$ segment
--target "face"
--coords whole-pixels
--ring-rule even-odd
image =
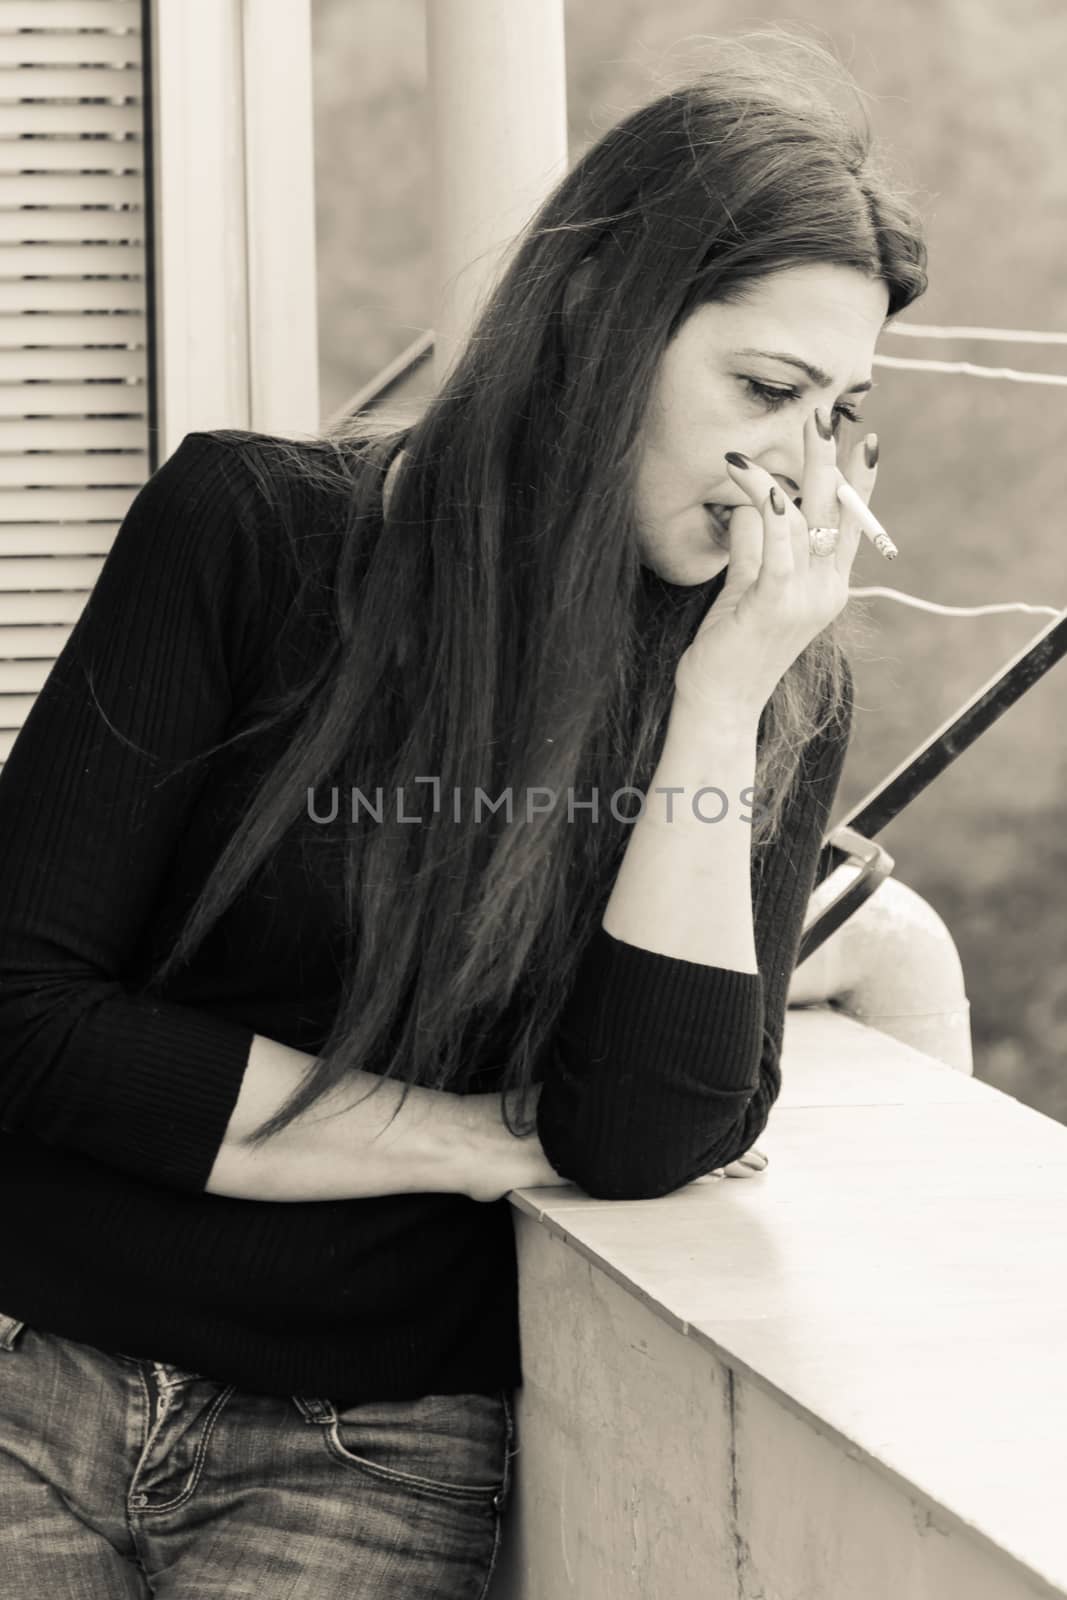
[[[772,474],[798,504],[804,463],[805,420],[817,406],[833,411],[835,429],[860,418],[876,342],[888,312],[888,287],[847,267],[819,263],[786,269],[752,284],[739,304],[703,304],[682,325],[661,358],[644,424],[637,484],[637,512],[642,562],[672,584],[695,585],[708,581],[729,562],[729,514],[744,499],[723,460],[726,450],[737,450]]]

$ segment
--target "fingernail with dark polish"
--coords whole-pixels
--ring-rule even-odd
[[[864,455],[867,468],[872,469],[876,466],[879,458],[879,446],[877,434],[872,434],[867,436],[864,443]]]
[[[825,411],[821,408],[816,408],[814,415],[817,430],[821,438],[826,441],[833,440],[833,430],[831,424],[827,421]]]
[[[741,453],[734,451],[730,451],[725,454],[725,460],[731,465],[738,469],[747,470],[751,469],[752,463]]]
[[[784,515],[786,509],[785,500],[777,485],[773,485],[770,490],[770,502],[773,509],[778,515]]]

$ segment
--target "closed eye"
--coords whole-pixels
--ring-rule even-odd
[[[748,377],[742,377],[741,382],[745,385],[751,396],[755,398],[769,411],[775,411],[788,402],[798,400],[802,397],[795,388],[772,386]],[[863,421],[863,414],[855,407],[847,403],[841,402],[834,406],[834,424],[835,428],[842,417],[854,424]]]

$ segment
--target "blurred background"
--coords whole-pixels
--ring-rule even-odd
[[[864,89],[874,131],[919,203],[929,234],[931,287],[904,320],[1002,329],[1067,330],[1067,96],[1067,6],[1056,0],[904,0],[798,0],[786,11],[753,12],[736,0],[570,0],[566,9],[570,153],[572,161],[610,125],[712,54],[715,39],[777,22],[798,29],[832,49]],[[1067,862],[1064,795],[1067,776],[1067,663],[1060,663],[879,837],[896,859],[896,875],[928,899],[949,925],[963,961],[971,1003],[976,1076],[1067,1123]],[[877,509],[902,551],[890,569],[865,542],[854,570],[854,586],[884,585],[950,606],[1012,601],[1067,606],[1067,388],[879,367],[864,419],[882,440]],[[431,324],[429,165],[423,0],[313,0],[316,198],[322,411],[329,417]],[[855,657],[857,720],[834,820],[901,761],[1050,619],[1018,613],[972,618],[937,616],[874,597],[867,640]],[[1067,346],[885,336],[880,354],[1067,374]],[[427,367],[407,393],[411,405],[429,381]]]

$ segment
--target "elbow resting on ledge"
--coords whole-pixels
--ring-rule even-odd
[[[664,1153],[646,1145],[639,1156],[624,1160],[610,1151],[601,1156],[572,1135],[561,1144],[551,1137],[547,1145],[542,1141],[548,1159],[558,1172],[593,1199],[617,1201],[649,1200],[664,1197],[748,1153],[766,1125],[769,1108],[754,1089],[747,1092],[751,1103],[739,1118],[735,1110],[728,1125],[696,1156],[690,1151],[684,1159],[678,1154],[671,1160]]]
[[[611,1201],[643,1201],[666,1197],[713,1170],[710,1164],[707,1168],[676,1181],[668,1181],[653,1175],[627,1175],[628,1181],[613,1182],[609,1180],[578,1183],[577,1179],[573,1180],[580,1189],[592,1199]],[[716,1162],[715,1166],[723,1166],[724,1162]]]
[[[747,1153],[764,1128],[778,1084],[776,1034],[767,1028],[760,975],[714,971],[709,975],[703,1006],[675,1016],[669,1008],[654,1021],[628,1003],[624,986],[613,993],[610,1020],[603,1005],[588,1018],[580,1014],[554,1036],[545,1058],[535,1125],[544,1155],[556,1172],[595,1199],[631,1200],[661,1198]]]

